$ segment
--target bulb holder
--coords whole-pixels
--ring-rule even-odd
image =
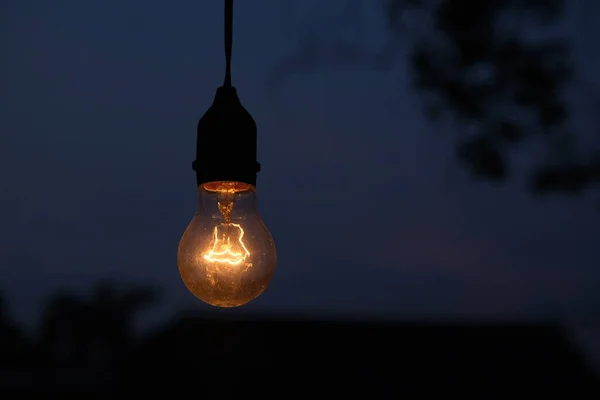
[[[191,165],[196,174],[196,180],[198,186],[208,182],[221,181],[236,181],[256,186],[257,175],[260,170],[260,164],[257,160],[257,127],[253,118],[240,102],[235,87],[227,86],[218,87],[213,103],[197,123],[197,135],[196,159]]]

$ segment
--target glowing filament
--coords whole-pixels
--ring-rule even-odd
[[[223,226],[236,228],[238,235],[230,235],[229,232],[219,234],[219,226],[216,226],[213,231],[212,248],[207,252],[203,256],[205,260],[213,262],[234,265],[238,265],[246,260],[250,253],[243,242],[244,230],[239,224],[229,223]]]

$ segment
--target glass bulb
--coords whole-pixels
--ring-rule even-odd
[[[263,292],[273,277],[276,265],[276,251],[273,239],[257,210],[255,187],[241,182],[222,181],[202,184],[198,190],[198,205],[196,214],[183,234],[178,247],[178,266],[181,277],[187,288],[199,299],[211,305],[221,307],[235,307],[248,303]]]

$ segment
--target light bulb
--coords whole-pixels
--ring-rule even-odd
[[[178,247],[178,266],[181,277],[186,286],[197,298],[211,305],[221,307],[234,307],[243,305],[254,299],[264,291],[274,275],[276,264],[276,251],[273,239],[257,210],[255,187],[246,183],[230,181],[202,183],[198,189],[198,204],[196,214],[183,234]]]

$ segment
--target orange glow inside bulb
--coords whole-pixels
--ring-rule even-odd
[[[251,255],[243,241],[244,231],[240,224],[230,223],[226,223],[214,227],[212,241],[209,250],[203,254],[203,258],[208,261],[223,264],[238,265],[245,261]]]
[[[225,222],[216,226],[213,228],[212,239],[206,251],[201,256],[207,261],[219,264],[238,265],[244,262],[251,255],[243,239],[245,233],[243,227],[239,224],[231,222],[231,214],[234,203],[234,194],[251,190],[251,185],[239,182],[210,182],[203,185],[205,190],[217,193],[219,199],[218,204],[218,208],[224,218]],[[247,268],[252,264],[246,264]]]
[[[264,291],[274,274],[276,263],[276,252],[274,243],[270,234],[257,211],[254,186],[246,183],[229,181],[203,183],[199,189],[198,210],[182,237],[178,250],[178,266],[181,277],[186,286],[196,297],[209,304],[220,307],[235,307],[245,304],[258,296]]]

